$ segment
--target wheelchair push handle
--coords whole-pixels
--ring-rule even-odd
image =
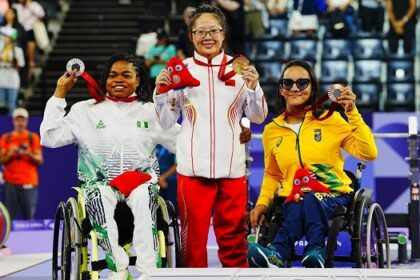
[[[359,162],[357,163],[356,178],[359,180],[362,176],[362,170],[366,168],[366,164],[362,163],[364,162]]]

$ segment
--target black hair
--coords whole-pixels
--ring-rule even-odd
[[[217,7],[206,4],[202,4],[193,11],[190,17],[188,24],[188,30],[191,35],[192,33],[192,29],[197,19],[203,14],[208,13],[213,15],[219,23],[221,26],[225,34],[225,39],[223,43],[223,47],[227,52],[229,49],[226,43],[229,35],[229,29],[227,23],[225,14],[218,8]]]
[[[16,8],[10,7],[9,8],[8,10],[14,11],[13,12],[15,16],[12,24],[13,29],[14,27],[15,29],[18,24],[18,17]],[[6,26],[7,25],[6,16],[5,14],[4,16],[3,21],[1,25],[4,26]]]
[[[312,89],[311,95],[305,105],[306,106],[315,104],[321,96],[320,86],[315,73],[311,65],[305,61],[299,60],[293,60],[288,62],[284,67],[278,83],[279,99],[279,105],[280,113],[284,112],[286,108],[286,104],[285,99],[280,93],[281,88],[280,87],[280,83],[287,69],[292,67],[297,66],[304,68],[308,73],[310,77],[310,82]],[[324,112],[324,108],[320,107],[312,109],[314,117],[318,119],[320,115]]]
[[[111,56],[105,64],[104,69],[102,76],[100,85],[103,92],[106,92],[106,83],[112,66],[115,62],[120,61],[126,61],[133,64],[137,74],[137,76],[140,80],[139,84],[135,91],[137,95],[139,101],[147,102],[151,102],[153,101],[151,88],[149,79],[145,65],[141,62],[139,58],[132,54],[125,52],[117,52]]]

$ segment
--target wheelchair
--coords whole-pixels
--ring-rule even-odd
[[[0,203],[0,250],[3,248],[7,240],[10,233],[11,225],[11,221],[8,210],[7,209],[1,201]]]
[[[358,162],[357,173],[357,178],[351,171],[346,171],[347,175],[352,179],[352,188],[354,189],[352,201],[347,207],[343,206],[338,206],[329,222],[329,227],[326,245],[326,258],[324,267],[329,268],[334,267],[334,262],[341,262],[354,263],[355,267],[360,268],[391,268],[391,262],[389,237],[384,213],[379,204],[372,201],[372,191],[361,188],[360,183],[361,171],[364,167],[364,164]],[[281,197],[275,196],[265,215],[262,225],[257,228],[255,235],[255,242],[263,246],[267,246],[273,241],[280,226],[285,217],[284,206],[284,202],[285,198]],[[350,237],[351,245],[350,256],[339,255],[335,255],[338,236],[341,231],[347,231]],[[291,253],[287,260],[287,267],[291,267],[292,262],[302,260],[303,256],[295,254],[297,249],[293,248]]]
[[[57,208],[54,221],[53,244],[52,269],[53,279],[74,280],[86,280],[90,279],[95,280],[99,279],[99,275],[100,271],[107,268],[105,259],[99,259],[98,239],[91,225],[86,213],[84,197],[80,188],[75,188],[77,192],[77,200],[71,196],[66,202],[60,202]],[[180,237],[177,217],[175,211],[173,204],[169,201],[164,201],[163,197],[158,197],[158,206],[156,223],[157,231],[159,256],[160,256],[161,267],[181,267]],[[114,217],[117,223],[119,235],[119,244],[125,249],[130,257],[130,265],[134,265],[136,261],[136,257],[130,255],[131,242],[134,228],[132,212],[125,202],[119,202],[116,208]],[[91,252],[87,251],[91,248]]]

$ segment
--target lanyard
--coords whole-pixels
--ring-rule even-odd
[[[218,78],[222,81],[224,81],[226,85],[229,85],[234,86],[235,84],[235,80],[230,79],[237,74],[232,70],[230,72],[226,73],[226,66],[233,63],[233,62],[238,56],[233,57],[233,58],[228,61],[227,62],[227,57],[225,53],[222,59],[221,64],[211,64],[203,62],[199,60],[194,57],[194,61],[197,65],[211,67],[216,67],[220,66],[218,74]]]
[[[286,116],[294,116],[302,114],[315,109],[318,107],[319,107],[328,100],[329,100],[329,98],[328,94],[327,94],[322,97],[313,105],[307,107],[301,111],[297,112],[291,113],[287,111],[285,113]],[[327,114],[321,118],[318,119],[320,120],[324,120],[330,117],[335,110],[338,104],[339,103],[333,102],[332,103]]]

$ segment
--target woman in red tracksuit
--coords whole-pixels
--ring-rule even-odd
[[[186,59],[184,63],[193,77],[200,80],[200,85],[196,87],[188,87],[182,90],[172,90],[164,94],[159,91],[160,86],[172,84],[169,72],[165,69],[157,76],[154,97],[155,105],[162,127],[169,128],[173,126],[182,114],[182,128],[177,140],[178,180],[178,198],[182,232],[182,258],[185,267],[207,267],[207,253],[206,248],[211,217],[213,213],[213,225],[219,249],[218,255],[223,267],[247,267],[246,252],[246,231],[245,222],[246,214],[247,192],[245,173],[245,148],[239,140],[241,129],[239,123],[243,113],[253,122],[262,123],[267,115],[267,107],[262,90],[258,81],[259,75],[254,66],[247,66],[242,75],[225,75],[232,72],[232,64],[227,63],[233,58],[224,53],[223,44],[227,36],[227,28],[223,13],[217,8],[203,4],[195,10],[190,19],[189,26],[189,34],[195,48],[194,56]]]

